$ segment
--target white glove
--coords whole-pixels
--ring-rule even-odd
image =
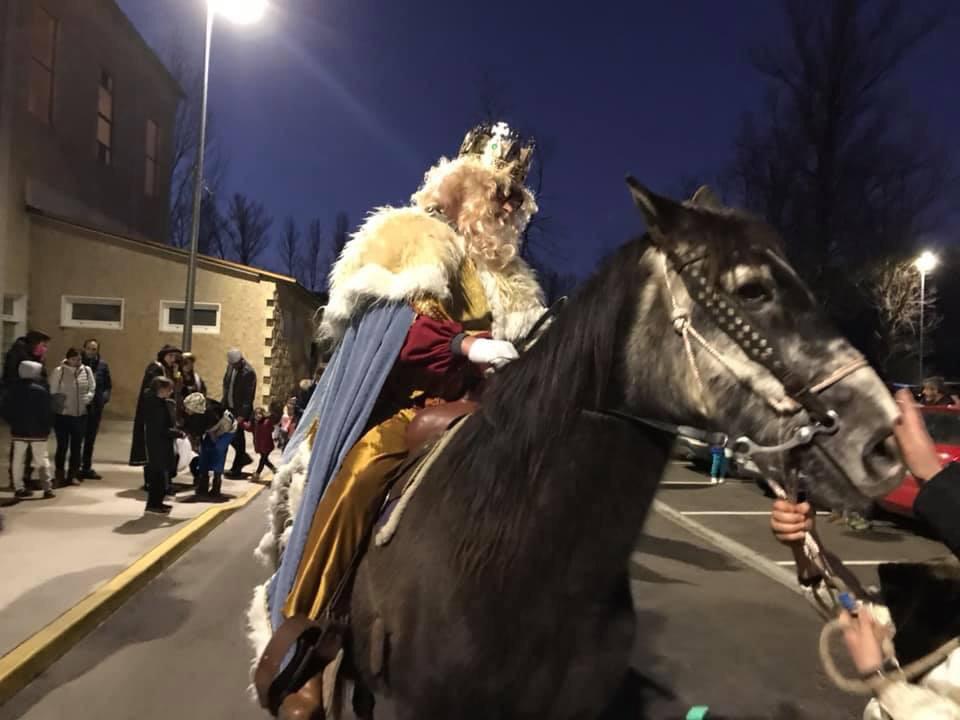
[[[511,342],[481,338],[475,338],[470,346],[467,356],[472,363],[484,365],[488,364],[498,369],[519,357],[516,349]]]

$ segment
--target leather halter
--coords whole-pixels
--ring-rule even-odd
[[[806,382],[788,366],[773,344],[762,331],[752,326],[739,301],[720,286],[710,283],[707,274],[700,266],[704,255],[682,258],[663,244],[655,241],[651,247],[664,257],[664,279],[674,305],[673,326],[684,338],[687,354],[699,386],[704,390],[688,333],[692,333],[704,349],[735,375],[730,362],[690,325],[688,309],[680,309],[671,288],[668,272],[671,268],[682,281],[693,303],[702,308],[719,328],[732,340],[748,359],[764,368],[782,385],[795,412],[805,410],[810,421],[793,429],[791,436],[776,445],[764,446],[745,436],[733,441],[725,434],[633,415],[617,409],[603,408],[584,410],[586,414],[600,416],[698,440],[713,446],[729,447],[739,459],[745,460],[757,455],[783,452],[811,444],[818,434],[834,434],[839,428],[840,416],[825,405],[819,394],[869,364],[861,355],[818,381]],[[517,346],[526,351],[537,339],[536,331],[561,310],[567,299],[563,298],[543,314],[531,333]]]
[[[807,412],[812,421],[830,428],[837,420],[817,394],[822,382],[807,382],[788,366],[775,346],[761,330],[751,324],[749,317],[738,300],[719,285],[710,282],[705,271],[701,266],[704,255],[683,259],[669,248],[658,246],[658,250],[665,255],[668,264],[682,281],[690,297],[739,348],[750,360],[764,368],[779,381],[788,396]],[[858,359],[856,370],[863,365]]]

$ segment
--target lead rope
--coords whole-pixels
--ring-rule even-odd
[[[812,534],[806,533],[804,540],[803,551],[805,556],[817,570],[822,581],[808,585],[801,583],[804,595],[820,615],[827,621],[820,633],[818,649],[822,665],[826,674],[838,689],[852,694],[872,696],[892,682],[910,682],[924,675],[947,659],[951,653],[960,648],[960,636],[948,641],[930,653],[903,667],[897,663],[892,637],[888,634],[880,641],[884,657],[892,660],[897,665],[895,670],[868,678],[849,678],[838,669],[831,652],[831,643],[834,635],[842,635],[844,626],[836,615],[842,607],[839,596],[850,591],[843,579],[834,572],[819,543]],[[781,484],[771,479],[765,479],[771,490],[779,499],[797,503],[797,487],[794,483],[790,497]],[[781,477],[786,477],[785,451],[779,454]],[[872,608],[862,607],[859,612],[873,612]],[[780,440],[783,440],[783,421],[780,425]]]

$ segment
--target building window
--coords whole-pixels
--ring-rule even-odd
[[[58,21],[38,5],[34,5],[31,21],[31,56],[28,95],[28,109],[30,113],[47,124],[52,124],[53,109],[54,75]]]
[[[2,309],[0,309],[0,322],[2,322],[2,348],[9,348],[15,340],[26,332],[26,297],[21,295],[2,295]]]
[[[96,138],[97,142],[97,155],[100,162],[105,165],[112,165],[112,159],[113,99],[114,85],[113,77],[106,70],[101,70],[98,91],[97,124]]]
[[[112,298],[73,296],[62,296],[61,309],[61,326],[70,327],[116,329],[123,329],[124,311],[124,300],[120,298]]]
[[[144,188],[145,194],[149,197],[156,197],[158,193],[159,176],[158,169],[158,161],[160,153],[160,130],[157,124],[151,120],[147,120],[146,125],[145,164],[145,184]]]
[[[217,303],[194,303],[192,327],[195,333],[219,334],[221,319],[221,306]],[[185,319],[185,305],[183,301],[164,301],[160,305],[160,332],[182,332]]]

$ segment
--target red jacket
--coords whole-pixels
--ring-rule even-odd
[[[275,424],[271,417],[267,417],[258,422],[251,420],[245,421],[241,424],[243,429],[252,433],[254,437],[254,449],[259,454],[266,455],[273,451],[275,447],[273,436]]]

